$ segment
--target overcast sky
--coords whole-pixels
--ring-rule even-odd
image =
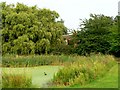
[[[37,5],[40,8],[49,8],[50,10],[54,10],[59,13],[60,17],[65,21],[65,26],[70,29],[77,29],[79,27],[80,21],[79,19],[82,19],[89,18],[90,13],[97,14],[102,14],[115,17],[118,13],[118,1],[120,1],[120,0],[0,0],[0,2],[7,2],[7,4],[13,3],[16,4],[18,2],[22,3],[29,6]]]

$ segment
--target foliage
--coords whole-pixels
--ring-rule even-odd
[[[45,65],[63,65],[70,62],[74,62],[79,56],[75,56],[71,55],[70,56],[66,55],[39,55],[41,56],[37,55],[33,55],[25,56],[9,55],[5,55],[7,56],[3,56],[2,59],[2,66],[5,67],[31,67]]]
[[[64,25],[64,21],[61,19],[60,21],[60,17],[59,15],[56,11],[52,11],[48,9],[41,9],[36,6],[29,7],[29,6],[19,3],[15,4],[17,5],[12,4],[8,5],[4,2],[3,1],[0,5],[2,7],[2,11],[0,11],[2,16],[1,22],[0,25],[2,25],[1,30],[2,28],[2,53],[3,55],[8,53],[11,54],[27,55],[32,54],[51,54],[49,53],[56,54],[72,54],[87,55],[91,53],[95,53],[112,54],[116,56],[120,56],[120,35],[119,31],[120,23],[119,16],[115,17],[115,18],[101,14],[99,15],[94,14],[90,14],[90,18],[88,19],[82,20],[82,22],[80,25],[80,31],[73,32],[73,34],[69,45],[65,45],[65,42],[62,35],[67,33],[67,29]]]
[[[29,72],[27,72],[23,71],[25,72],[20,72],[16,74],[14,73],[17,71],[13,72],[9,71],[9,73],[5,71],[3,71],[2,80],[2,87],[5,88],[27,88],[31,87],[32,83],[32,77],[28,76],[27,73]]]
[[[114,33],[110,36],[112,36],[111,40],[112,46],[110,50],[110,52],[116,56],[116,57],[120,57],[120,16],[117,16],[115,19],[115,21],[114,26],[112,32]],[[114,32],[115,29],[114,28],[116,25],[117,30],[115,31]]]
[[[59,45],[63,43],[63,40],[62,35],[67,33],[67,29],[64,25],[64,24],[63,20],[59,20],[59,15],[56,11],[52,11],[48,9],[39,9],[39,8],[35,6],[29,7],[23,4],[19,3],[16,4],[16,6],[12,4],[8,5],[4,2],[0,4],[2,8],[2,43],[3,47],[2,48],[3,54],[9,53],[16,54],[42,54],[46,53],[45,54],[49,53],[50,49],[54,46],[55,48],[55,45]]]
[[[96,80],[95,81],[82,86],[79,85],[79,84],[71,86],[73,88],[118,88],[118,64],[114,66],[108,71],[110,72],[108,72],[103,76],[105,77],[102,77]],[[70,88],[70,87],[69,86],[69,88]]]
[[[119,37],[118,35],[117,24],[118,26],[116,18],[114,18],[107,16],[101,15],[91,14],[89,19],[87,19],[83,20],[80,26],[82,27],[81,30],[82,31],[73,32],[73,36],[72,40],[73,40],[75,44],[77,44],[75,49],[74,52],[75,54],[75,52],[81,55],[84,55],[92,53],[100,53],[98,52],[105,54],[112,53],[113,55],[116,51],[116,49],[119,50],[115,47],[118,47],[118,37]]]
[[[71,85],[69,86],[77,84],[84,85],[93,81],[102,76],[109,70],[110,70],[111,67],[116,63],[113,57],[108,55],[104,56],[105,55],[99,55],[93,56],[95,55],[88,57],[82,57],[78,58],[79,60],[71,64],[70,64],[63,68],[59,70],[57,74],[55,74],[53,79],[53,83],[59,86],[59,85],[62,86],[60,85],[66,86]]]

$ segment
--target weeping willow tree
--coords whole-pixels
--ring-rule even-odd
[[[42,54],[46,53],[47,54],[53,46],[55,46],[54,47],[63,43],[63,40],[62,35],[66,33],[67,33],[67,29],[64,25],[64,24],[63,20],[59,20],[60,16],[59,15],[56,11],[52,11],[48,9],[41,9],[36,6],[29,7],[23,4],[19,3],[16,4],[16,6],[13,4],[8,5],[4,2],[0,4],[2,8],[2,48],[3,54],[9,53],[16,54]]]

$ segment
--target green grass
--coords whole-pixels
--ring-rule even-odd
[[[114,58],[113,56],[107,55],[93,55],[95,56],[85,57],[80,57],[79,60],[64,67],[63,69],[59,70],[59,72],[54,76],[53,81],[54,85],[59,86],[67,87],[69,86],[73,86],[79,84],[81,86],[85,85],[97,80],[98,79],[104,76],[113,66],[117,64],[117,63]]]
[[[0,90],[1,90],[2,86],[2,75],[1,70],[2,72],[1,66],[0,68]]]
[[[91,76],[95,78],[97,74],[99,76],[100,73],[106,74],[105,75],[103,78],[99,77],[99,79],[97,78],[91,82],[91,79],[89,84],[85,85],[87,84],[85,82],[84,86],[81,86],[80,87],[79,80],[83,79],[83,77],[76,79],[79,82],[75,82],[75,85],[74,83],[67,86],[67,85],[63,88],[73,86],[71,87],[76,88],[103,88],[101,87],[106,88],[117,87],[118,75],[117,68],[118,70],[117,66],[116,66],[111,69],[112,66],[116,64],[113,63],[114,59],[112,56],[96,55],[90,56],[90,57],[72,56],[57,56],[51,55],[46,56],[42,55],[44,56],[25,56],[12,57],[14,56],[8,58],[9,57],[5,58],[4,57],[5,61],[10,61],[7,63],[5,62],[5,65],[8,65],[8,63],[12,63],[9,65],[15,65],[16,68],[10,68],[2,67],[3,71],[8,72],[14,72],[16,74],[20,72],[26,71],[29,73],[26,73],[32,75],[32,86],[30,86],[34,88],[47,87],[46,83],[48,83],[52,79],[55,73],[57,73],[59,69],[63,67],[67,67],[68,71],[67,70],[63,70],[66,72],[67,75],[70,69],[73,69],[76,67],[74,66],[78,67],[78,69],[75,69],[75,70],[79,71],[79,65],[81,66],[81,65],[85,67],[82,69],[84,69],[89,72],[89,71],[93,72],[90,70],[89,69],[93,68],[93,70],[97,71],[93,74],[96,74],[94,75],[90,73]],[[43,63],[43,66],[39,66],[41,62],[42,61],[46,61],[46,64],[49,61],[53,61],[49,66],[49,63],[46,67]],[[23,67],[20,65],[28,64],[26,63],[29,63],[28,66],[30,65],[32,67]],[[48,73],[46,74],[48,75],[44,75],[44,72]],[[65,75],[65,79],[69,77]],[[101,61],[105,61],[104,62],[100,64]],[[71,71],[70,75],[70,77],[72,72],[73,74],[73,71]],[[20,66],[22,67],[20,68],[18,68],[18,66]],[[12,60],[13,60],[13,62],[9,62]],[[78,65],[78,62],[80,62],[80,64]],[[111,70],[108,72],[109,68]],[[16,64],[17,60],[19,62],[17,63]],[[97,64],[97,67],[92,67],[95,66],[96,66]],[[53,83],[49,83],[50,84],[55,84]],[[60,63],[61,61],[61,65],[60,67]],[[108,68],[104,68],[105,66]],[[60,81],[61,79],[57,80]],[[86,67],[90,66],[89,67],[89,68]],[[70,66],[72,65],[73,67]],[[81,72],[80,74],[82,75]],[[8,59],[10,58],[10,60]],[[112,61],[110,61],[111,59]],[[88,62],[88,66],[87,64]],[[107,66],[105,65],[109,65]],[[107,69],[107,71],[105,70]],[[104,73],[102,72],[106,72]],[[116,77],[117,79],[115,79]],[[108,62],[110,63],[107,63]],[[64,75],[64,72],[63,73]],[[57,74],[55,75],[56,76]],[[61,75],[60,76],[61,78]],[[74,75],[73,76],[74,78]],[[53,86],[54,88],[54,85]]]
[[[8,72],[6,73],[12,72],[16,74],[20,72],[22,72],[27,71],[29,75],[32,75],[32,84],[34,84],[30,87],[36,88],[45,87],[45,84],[50,81],[55,73],[61,68],[63,67],[61,66],[40,66],[38,67],[21,68],[2,68],[3,73],[4,72]],[[44,72],[48,73],[46,74],[48,75],[44,75]]]
[[[29,70],[28,69],[20,68],[22,69],[18,68],[20,69],[14,68],[4,68],[2,71],[2,87],[5,88],[27,88],[31,87],[32,83],[32,78]]]
[[[51,65],[59,65],[57,66],[61,65],[75,61],[76,61],[77,58],[80,58],[80,56],[70,55],[71,56],[65,55],[30,55],[26,56],[24,55],[20,56],[16,55],[6,55],[2,57],[2,67],[15,67],[13,68],[18,67],[34,67],[38,66]]]
[[[118,65],[113,66],[112,68],[104,77],[97,80],[93,82],[92,82],[89,84],[83,86],[77,85],[72,86],[71,88],[118,88]]]
[[[25,70],[29,72],[30,75],[32,75],[32,80],[33,86],[30,87],[33,87],[37,88],[44,87],[43,85],[47,83],[48,82],[52,79],[54,74],[61,68],[63,67],[61,66],[40,66],[38,67],[21,68],[3,68],[2,72],[3,71],[7,71],[5,72],[12,71],[10,72],[18,71],[14,73],[16,73],[20,72],[21,70],[21,72]],[[83,86],[77,85],[72,86],[71,88],[117,88],[118,86],[118,67],[116,64],[104,77],[97,80],[93,82],[92,82],[89,84]],[[47,74],[45,77],[44,72],[48,73]]]

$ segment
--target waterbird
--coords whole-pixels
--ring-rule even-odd
[[[44,71],[44,75],[48,75],[45,73]]]

